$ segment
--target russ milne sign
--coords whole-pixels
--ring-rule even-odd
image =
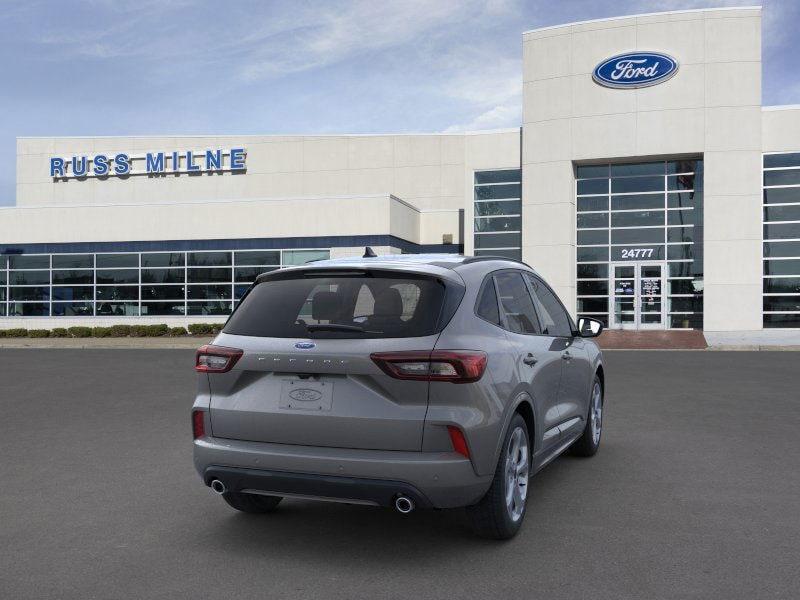
[[[678,62],[673,58],[665,54],[653,52],[631,52],[611,57],[602,62],[594,69],[593,78],[596,83],[605,87],[622,89],[627,88],[640,88],[655,85],[663,82],[675,75],[678,69]]]
[[[89,156],[51,157],[49,164],[50,177],[57,179],[119,177],[133,175],[161,175],[187,173],[242,172],[246,170],[246,150],[242,148],[232,148],[228,150],[220,149],[197,151],[148,152],[138,155],[130,155],[126,153],[117,153],[112,155],[100,154]]]

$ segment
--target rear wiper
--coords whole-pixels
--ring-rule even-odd
[[[324,331],[336,331],[357,332],[364,333],[368,332],[362,327],[358,326],[339,324],[306,324],[307,332]],[[369,332],[370,333],[377,333],[375,332]]]

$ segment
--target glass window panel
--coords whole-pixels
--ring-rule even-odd
[[[612,227],[628,227],[664,225],[665,214],[663,210],[658,211],[617,212],[612,213],[611,220]]]
[[[7,271],[4,270],[0,271],[0,286],[1,286],[5,285],[7,280],[6,272]]]
[[[478,218],[474,220],[474,231],[479,232],[492,232],[517,231],[521,230],[521,217],[491,217],[489,218]]]
[[[763,280],[763,292],[768,293],[800,294],[800,277],[782,277],[780,278],[767,278]]]
[[[800,184],[800,169],[793,169],[791,170],[765,171],[764,174],[764,186],[783,185],[795,185]]]
[[[768,260],[764,261],[764,275],[800,275],[800,259],[795,260]]]
[[[576,251],[577,253],[577,262],[589,262],[608,261],[609,257],[609,252],[607,247],[578,247]]]
[[[505,326],[512,332],[523,334],[535,334],[540,332],[538,321],[532,300],[521,274],[517,272],[502,272],[495,276],[499,298],[499,304]]]
[[[126,302],[104,301],[96,303],[96,314],[99,316],[139,316],[139,307],[137,302]]]
[[[237,285],[235,286],[234,287],[234,299],[239,300],[237,299],[241,299],[241,298],[250,286],[246,285]]]
[[[484,281],[475,309],[477,316],[495,325],[501,326],[496,290],[493,277],[490,277]]]
[[[181,285],[143,285],[141,288],[141,297],[142,301],[161,300],[173,300],[184,299],[185,287]]]
[[[482,250],[478,249],[474,250],[474,256],[499,256],[507,258],[518,261],[521,260],[521,251],[518,247],[517,249],[504,249],[486,250]]]
[[[608,312],[608,298],[578,298],[577,304],[579,312]]]
[[[10,285],[33,285],[50,284],[50,271],[11,271],[8,278]]]
[[[800,203],[800,187],[795,187],[793,188],[788,188],[766,189],[763,191],[764,203],[767,204],[794,203]]]
[[[10,269],[50,269],[50,255],[12,255],[8,257]]]
[[[763,310],[766,311],[796,312],[800,312],[800,295],[795,296],[765,296],[763,299]]]
[[[609,216],[607,212],[601,213],[577,214],[577,228],[591,228],[608,227],[609,220]]]
[[[474,236],[474,244],[476,248],[508,248],[519,247],[521,244],[521,235],[518,233],[490,233],[486,234],[478,234]]]
[[[695,191],[691,192],[675,192],[667,194],[667,206],[670,208],[692,208],[699,207],[702,203],[703,194],[699,191]]]
[[[12,302],[8,304],[8,316],[49,316],[50,307],[49,303],[27,302]]]
[[[609,189],[608,187],[608,179],[595,179],[591,180],[581,180],[577,181],[577,195],[602,194],[608,194]]]
[[[174,253],[143,253],[141,256],[141,267],[182,267],[185,263],[185,255],[181,252],[176,252]]]
[[[669,293],[678,295],[689,294],[695,294],[699,292],[698,287],[702,286],[702,280],[693,280],[687,279],[683,280],[679,279],[677,280],[669,280]]]
[[[185,314],[185,309],[183,301],[178,302],[174,301],[169,302],[143,302],[141,305],[141,316],[165,316],[176,315],[180,316]]]
[[[702,329],[703,325],[703,318],[702,314],[686,314],[682,315],[669,315],[669,327],[676,329]]]
[[[675,160],[666,162],[667,174],[685,173],[689,173],[701,171],[703,167],[703,160]]]
[[[125,300],[139,300],[139,290],[138,286],[96,286],[96,299],[109,301],[114,300],[124,301]]]
[[[636,194],[638,195],[620,196],[611,196],[611,210],[655,209],[664,208],[665,203],[664,194]]]
[[[576,179],[591,178],[596,178],[600,177],[604,178],[608,178],[609,174],[609,167],[606,163],[602,165],[582,165],[576,167]]]
[[[510,198],[521,198],[521,184],[505,184],[501,185],[498,185],[475,187],[475,200],[486,200]]]
[[[15,301],[45,301],[50,299],[50,287],[9,287],[9,300]]]
[[[129,254],[97,254],[96,259],[96,268],[118,268],[139,267],[139,255],[135,253],[131,253]]]
[[[764,257],[796,257],[800,258],[800,242],[794,241],[787,242],[764,242]]]
[[[577,266],[577,278],[608,278],[608,264],[582,264]]]
[[[609,235],[607,229],[601,230],[577,230],[577,243],[580,245],[587,245],[608,244]]]
[[[232,311],[232,307],[231,302],[218,301],[216,302],[192,302],[188,303],[188,315],[229,315]]]
[[[800,166],[800,153],[783,153],[781,154],[774,154],[764,155],[763,164],[765,168],[778,167],[787,167]]]
[[[667,212],[667,223],[670,225],[695,225],[695,216],[700,211],[690,210],[671,210]]]
[[[2,302],[6,301],[6,288],[4,287],[0,287],[0,302]]]
[[[52,273],[52,284],[90,284],[94,283],[94,270],[54,270]]]
[[[695,231],[693,227],[671,227],[667,229],[667,241],[671,243],[689,242],[693,242],[694,240]]]
[[[772,224],[764,225],[764,239],[800,239],[800,223],[792,223],[788,224]]]
[[[92,302],[54,302],[52,305],[52,316],[64,316],[68,317],[81,316],[93,316],[94,312]]]
[[[555,294],[538,278],[526,273],[527,278],[534,292],[533,297],[540,320],[542,334],[559,337],[572,337],[573,331],[573,323]]]
[[[186,274],[183,268],[175,268],[171,269],[142,269],[141,274],[141,279],[142,283],[184,283]]]
[[[608,295],[608,281],[577,281],[577,295]]]
[[[96,272],[96,284],[118,284],[133,283],[135,284],[139,282],[139,273],[138,269],[125,269],[103,270],[98,269]]]
[[[90,254],[80,255],[60,255],[56,254],[52,256],[52,268],[55,269],[59,268],[66,269],[92,269],[94,266],[94,256]]]
[[[90,286],[54,286],[52,289],[52,297],[54,301],[71,301],[76,300],[85,301],[89,301],[93,300],[94,287]]]
[[[664,178],[659,176],[646,176],[644,177],[612,178],[611,183],[611,189],[612,193],[630,193],[639,192],[664,191]]]
[[[695,188],[695,175],[691,174],[684,174],[682,175],[671,175],[667,177],[667,190],[691,190]]]
[[[324,260],[328,259],[330,256],[330,250],[285,250],[283,253],[283,265],[301,265],[311,261]]]
[[[586,211],[608,210],[609,206],[608,196],[602,197],[586,197],[577,199],[577,212]]]
[[[0,316],[6,316],[6,308],[7,308],[5,304],[0,304]]]
[[[517,182],[521,181],[521,170],[517,169],[510,169],[506,170],[482,171],[475,172],[475,184],[484,184],[508,182]]]
[[[685,245],[671,245],[667,247],[667,259],[671,260],[694,259],[693,246],[689,244]]]
[[[231,252],[217,251],[215,252],[192,252],[188,253],[188,265],[193,266],[226,266],[231,264],[232,256]]]
[[[693,266],[694,262],[674,262],[668,264],[669,276],[673,277],[690,276],[694,276]]]
[[[669,312],[702,312],[702,296],[696,296],[692,297],[669,297],[668,308]]]
[[[665,171],[665,164],[662,160],[657,162],[634,163],[624,164],[611,164],[611,177],[620,176],[645,175],[664,175]]]
[[[578,317],[589,317],[601,321],[606,329],[608,326],[608,314],[579,314]]]
[[[227,282],[232,282],[232,268],[188,268],[188,283],[204,283]]]
[[[764,208],[764,215],[765,221],[800,221],[800,204],[793,206],[768,206]]]
[[[190,300],[227,300],[231,299],[232,291],[231,285],[190,285],[187,289],[187,298]]]
[[[664,228],[654,228],[650,229],[611,229],[611,244],[621,244],[656,243],[664,241]]]
[[[8,260],[6,255],[0,255],[0,271],[5,270],[7,267]]]
[[[235,257],[234,260],[236,265],[246,266],[253,265],[273,265],[278,266],[281,264],[280,259],[280,251],[238,251],[234,253]]]
[[[474,205],[475,216],[509,215],[514,214],[521,214],[521,200],[510,200],[508,201],[491,201],[475,202]]]
[[[635,270],[634,266],[614,266],[614,278],[629,278],[631,279],[635,277]]]
[[[786,314],[782,315],[778,314],[765,314],[763,318],[764,328],[800,328],[800,314]]]
[[[234,270],[234,281],[239,282],[253,282],[259,274],[272,271],[276,269],[275,267],[236,267]]]

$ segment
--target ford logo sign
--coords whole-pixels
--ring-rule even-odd
[[[306,402],[318,402],[322,397],[322,393],[314,389],[303,388],[299,389],[296,389],[289,392],[289,397],[295,401]]]
[[[663,53],[647,52],[631,52],[608,58],[594,69],[593,78],[596,83],[609,88],[640,88],[658,84],[672,77],[678,71],[678,64],[675,59]]]
[[[303,350],[312,349],[316,347],[315,343],[308,341],[310,342],[298,342],[294,344],[294,348]]]

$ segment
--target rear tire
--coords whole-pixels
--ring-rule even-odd
[[[477,504],[467,507],[467,514],[474,532],[481,537],[500,540],[509,539],[515,535],[521,527],[526,511],[528,486],[530,478],[531,452],[530,440],[526,424],[521,415],[516,414],[512,419],[505,436],[492,484],[484,497]]]
[[[602,383],[600,381],[599,377],[595,376],[590,397],[588,413],[584,430],[582,434],[570,448],[570,453],[576,456],[585,457],[590,457],[595,455],[598,451],[602,432],[602,417],[604,400]]]
[[[268,513],[274,511],[282,499],[282,497],[230,492],[226,492],[222,496],[228,505],[237,510],[245,513],[256,514]]]

